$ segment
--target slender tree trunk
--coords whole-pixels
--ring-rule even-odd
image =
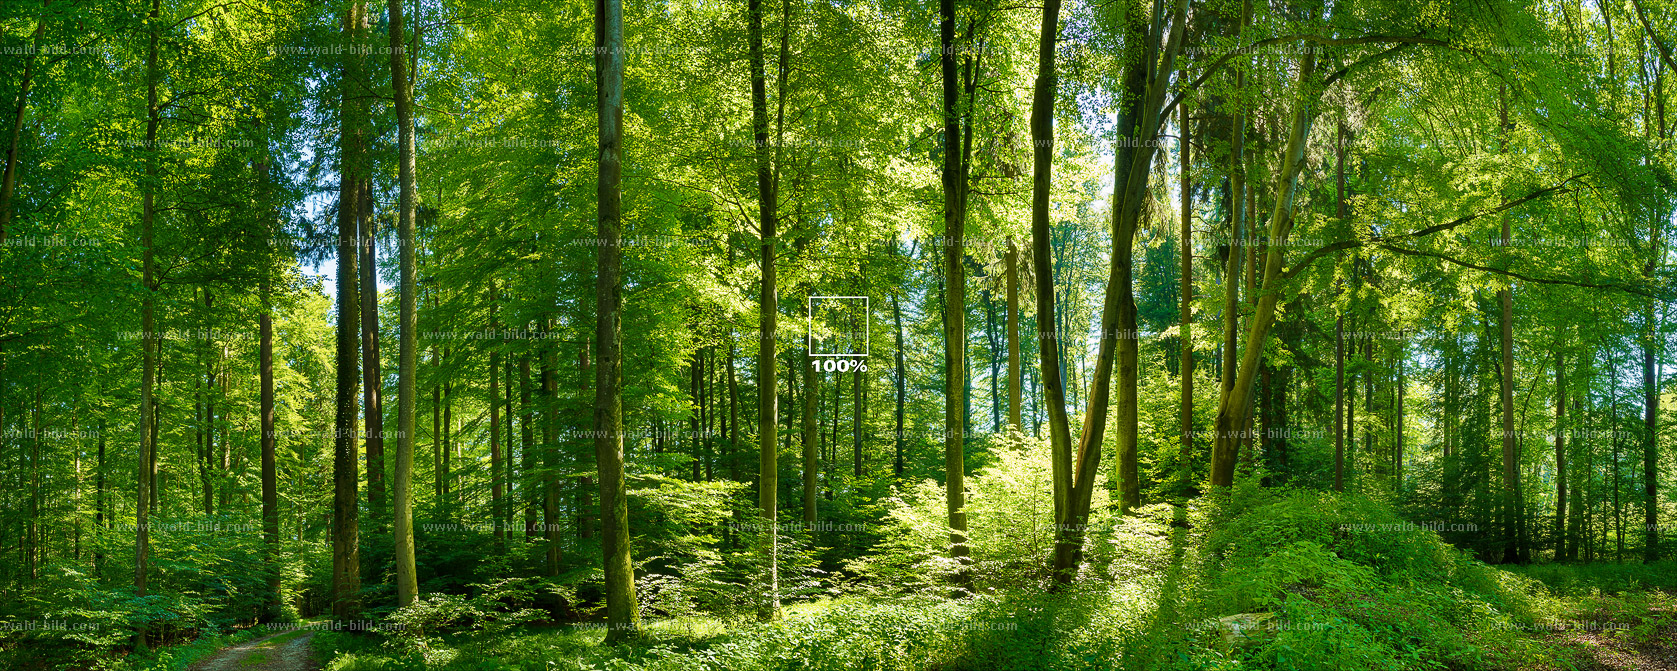
[[[1645,332],[1642,339],[1642,377],[1644,416],[1642,473],[1644,518],[1644,545],[1643,558],[1646,563],[1660,560],[1658,518],[1658,454],[1657,450],[1658,418],[1661,399],[1655,364],[1661,337],[1655,307],[1651,301],[1644,310]],[[1659,266],[1657,261],[1664,253],[1661,245],[1660,222],[1656,221],[1650,226],[1652,249],[1650,260],[1644,267],[1644,276],[1652,276]]]
[[[376,220],[373,214],[370,180],[363,180],[362,195],[363,208],[358,214],[360,232],[357,247],[359,251],[361,342],[363,357],[363,402],[368,498],[368,506],[376,526],[383,525],[386,514],[386,489],[384,455],[382,393],[383,376],[380,348],[378,275],[376,265]]]
[[[281,567],[279,563],[279,526],[274,402],[272,302],[270,273],[271,259],[264,258],[265,267],[261,271],[259,294],[262,312],[259,317],[259,404],[263,541],[263,560],[267,578],[261,617],[265,623],[281,617]],[[265,216],[274,218],[273,185],[269,174],[271,158],[268,153],[269,140],[264,137],[264,155],[259,165],[261,198]],[[272,236],[274,219],[269,218],[267,228]],[[101,470],[103,461],[103,439],[101,434]]]
[[[984,290],[986,317],[985,332],[990,362],[990,394],[992,422],[992,431],[1001,432],[1001,413],[1002,399],[1000,395],[1000,346],[996,332],[996,318],[994,304],[990,291]]]
[[[903,333],[902,316],[899,296],[892,295],[895,343],[895,373],[896,395],[895,430],[894,436],[895,452],[893,471],[894,476],[900,481],[904,471],[904,446],[906,381],[905,376],[905,356],[903,346]]]
[[[969,581],[966,528],[964,467],[966,362],[964,235],[964,211],[965,199],[961,157],[957,150],[961,140],[960,94],[955,51],[955,0],[940,0],[941,68],[943,95],[943,160],[942,171],[944,236],[941,241],[945,284],[943,317],[945,394],[944,441],[946,494],[949,525],[950,555],[961,565],[956,580],[958,586],[965,587]]]
[[[819,440],[816,411],[817,400],[819,396],[818,377],[815,368],[815,358],[806,355],[806,360],[801,366],[803,383],[801,411],[802,458],[803,462],[802,519],[807,528],[816,522],[818,511],[817,501],[819,462],[818,456]]]
[[[1407,343],[1400,343],[1399,353],[1396,358],[1396,370],[1395,447],[1395,462],[1394,467],[1396,484],[1400,490],[1403,484],[1405,468],[1404,450],[1405,426],[1405,401],[1406,385],[1404,372],[1407,352]],[[1401,330],[1398,336],[1403,337]]]
[[[1185,99],[1180,108],[1179,126],[1181,211],[1180,216],[1180,316],[1179,330],[1180,358],[1180,418],[1179,473],[1182,494],[1187,497],[1193,493],[1193,387],[1194,371],[1192,303],[1194,292],[1192,273],[1193,232],[1192,225],[1191,123],[1187,103]]]
[[[357,236],[363,170],[363,105],[347,83],[342,102],[340,161],[340,193],[338,213],[338,257],[336,283],[338,310],[336,346],[336,406],[333,473],[334,493],[332,536],[334,567],[332,615],[346,620],[359,614],[360,571],[359,566],[357,423],[356,391],[360,360],[358,278],[356,270],[358,253]],[[360,51],[367,20],[365,4],[360,0],[351,0],[344,18],[343,31],[347,54],[344,61],[344,82],[362,82],[362,59],[355,54]]]
[[[110,517],[107,511],[106,424],[105,420],[101,417],[98,430],[97,447],[97,469],[95,475],[95,515],[94,524],[96,541],[93,554],[93,564],[95,575],[104,576],[104,564],[103,543],[96,542],[103,538],[108,530],[107,521]]]
[[[591,494],[594,484],[593,479],[587,475],[581,475],[575,497],[577,536],[580,541],[593,538],[593,520],[589,513],[593,506]],[[592,337],[586,338],[580,352],[579,376],[582,380],[580,396],[586,398],[590,396],[588,382],[590,370],[589,352],[592,346]],[[577,469],[584,473],[589,472],[586,463],[580,463]],[[618,415],[619,433],[621,432],[621,411]],[[579,455],[579,461],[585,460],[587,455]],[[707,428],[707,446],[709,441],[709,433]],[[620,299],[617,307],[620,311]],[[620,395],[618,402],[620,407],[621,401]]]
[[[1008,391],[1009,425],[1015,430],[1022,430],[1021,412],[1022,392],[1020,349],[1019,264],[1019,250],[1013,237],[1009,235],[1006,259],[1007,307],[1007,321]],[[899,435],[901,429],[899,420]],[[899,342],[899,356],[901,351]]]
[[[778,480],[777,450],[776,337],[778,310],[775,260],[777,236],[777,181],[769,154],[766,77],[763,47],[763,17],[762,0],[749,0],[748,7],[753,123],[756,159],[759,214],[761,287],[759,297],[758,409],[759,437],[758,501],[761,514],[768,527],[764,535],[765,574],[762,579],[766,594],[759,610],[760,620],[778,619],[780,608],[778,589],[778,536],[776,524]],[[786,74],[783,54],[779,79],[783,86]]]
[[[598,135],[597,237],[603,242],[597,249],[595,338],[599,344],[593,419],[599,482],[608,630],[607,642],[617,642],[637,635],[639,626],[628,523],[627,495],[624,478],[624,449],[622,395],[620,238],[621,234],[621,160],[623,96],[622,13],[621,0],[595,0],[595,28]]]
[[[1055,576],[1059,583],[1069,583],[1071,567],[1066,564],[1072,553],[1066,546],[1065,526],[1071,507],[1073,480],[1070,431],[1065,405],[1065,388],[1062,375],[1056,308],[1049,206],[1052,186],[1054,101],[1057,93],[1057,77],[1054,64],[1060,8],[1060,0],[1045,0],[1040,31],[1037,77],[1034,84],[1031,123],[1033,155],[1032,245],[1041,375],[1047,409],[1053,460],[1056,529]],[[1054,331],[1040,332],[1046,326]]]
[[[1502,420],[1503,505],[1505,518],[1508,525],[1505,529],[1503,562],[1526,564],[1523,542],[1523,492],[1520,481],[1519,454],[1516,446],[1514,424],[1513,392],[1512,311],[1511,292],[1505,288],[1498,292],[1500,331],[1499,343],[1501,352],[1499,377]],[[1510,229],[1509,220],[1505,217],[1503,221],[1503,246],[1509,245]]]
[[[1567,481],[1567,461],[1565,449],[1566,414],[1565,358],[1559,342],[1557,342],[1555,356],[1555,445],[1556,479],[1555,551],[1554,558],[1558,561],[1566,558]]]
[[[501,368],[500,349],[491,345],[488,373],[490,429],[491,485],[491,511],[496,547],[504,547],[506,531],[502,524],[504,486],[509,481],[504,475],[505,460],[501,447],[500,389],[498,383]],[[498,290],[495,281],[491,279],[489,289],[490,314],[489,329],[492,335],[498,334],[496,321],[497,297]]]
[[[863,447],[864,417],[865,413],[863,404],[866,380],[864,375],[860,370],[852,371],[853,384],[853,475],[859,482],[863,472]]]
[[[442,388],[441,478],[442,486],[442,500],[446,517],[452,518],[457,511],[456,480],[452,464],[455,449],[452,418],[452,385],[453,369],[450,363],[453,348],[444,346],[440,373],[443,377]]]
[[[1284,161],[1279,172],[1273,210],[1269,220],[1268,241],[1262,287],[1252,318],[1245,348],[1238,370],[1225,373],[1234,376],[1235,384],[1220,401],[1216,421],[1211,486],[1233,486],[1237,427],[1243,425],[1250,408],[1249,400],[1262,352],[1262,346],[1272,325],[1279,292],[1282,258],[1293,223],[1293,208],[1299,173],[1304,166],[1304,152],[1314,114],[1313,97],[1308,89],[1315,76],[1316,50],[1310,49],[1304,54],[1299,71],[1298,98],[1291,122]]]
[[[1220,397],[1225,405],[1230,398],[1240,370],[1237,360],[1239,349],[1239,280],[1246,250],[1248,222],[1249,218],[1244,150],[1247,114],[1244,106],[1237,109],[1231,130],[1231,151],[1228,171],[1230,186],[1230,224],[1228,248],[1223,280],[1225,291],[1223,311],[1223,329],[1219,363]],[[1247,404],[1243,396],[1241,404],[1230,408],[1230,421],[1224,422],[1220,407],[1218,423],[1214,429],[1211,471],[1212,487],[1232,485],[1234,468],[1241,439],[1236,430],[1244,424],[1244,417],[1235,418]],[[1251,3],[1243,2],[1239,30],[1243,31],[1250,20]],[[1245,67],[1236,70],[1235,81],[1236,91],[1245,89]]]
[[[142,365],[139,432],[140,438],[137,480],[135,572],[136,596],[146,597],[149,554],[149,502],[152,498],[151,477],[156,454],[153,426],[154,382],[157,375],[157,345],[160,341],[155,332],[155,305],[157,286],[154,280],[154,250],[155,188],[158,173],[156,144],[159,121],[158,90],[158,37],[161,0],[152,0],[148,18],[148,46],[146,70],[147,90],[147,123],[145,153],[146,180],[142,183],[141,243],[142,247]],[[136,650],[147,649],[146,629],[143,625],[136,633]]]
[[[412,477],[414,453],[417,370],[417,290],[414,219],[416,202],[415,130],[412,115],[412,86],[408,76],[406,59],[416,55],[405,52],[403,5],[401,0],[388,0],[391,77],[395,111],[398,119],[399,197],[398,228],[399,272],[400,276],[397,447],[393,479],[394,510],[393,519],[397,606],[407,606],[417,598],[417,578],[412,516]]]
[[[546,575],[550,577],[559,575],[561,556],[559,533],[559,504],[560,490],[557,474],[560,467],[557,428],[559,420],[557,410],[557,383],[553,360],[553,353],[549,347],[544,347],[540,354],[541,403],[544,467],[542,476],[543,488],[543,513],[544,537],[547,542],[545,558]]]
[[[728,453],[726,459],[729,469],[729,478],[736,482],[740,482],[742,477],[737,453],[740,439],[739,424],[739,394],[736,364],[735,335],[731,324],[729,329],[727,367],[729,406]]]
[[[519,357],[520,381],[519,385],[520,407],[519,424],[520,428],[521,454],[520,468],[522,475],[520,490],[522,495],[524,514],[525,538],[527,543],[535,540],[538,531],[537,512],[545,485],[538,489],[537,484],[545,483],[545,476],[537,477],[535,453],[533,417],[531,407],[530,358],[527,352]]]

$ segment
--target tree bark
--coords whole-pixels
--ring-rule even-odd
[[[818,453],[819,441],[816,412],[816,403],[819,396],[818,379],[815,369],[815,358],[806,355],[806,360],[801,367],[803,384],[801,404],[802,456],[803,463],[802,518],[806,527],[810,527],[816,522],[818,510],[818,480],[819,464]]]
[[[763,47],[763,17],[762,0],[749,0],[748,9],[753,121],[758,189],[761,282],[759,298],[758,407],[759,437],[759,464],[758,501],[761,514],[767,526],[762,551],[765,562],[764,587],[767,593],[759,609],[760,620],[778,619],[780,612],[778,589],[778,536],[776,524],[778,481],[777,449],[776,336],[778,309],[775,260],[777,244],[777,179],[769,157],[766,76]],[[786,75],[784,52],[779,75],[782,86]]]
[[[1019,251],[1013,237],[1009,235],[1006,262],[1007,304],[1007,321],[1008,391],[1009,425],[1015,430],[1022,430],[1021,412],[1022,392],[1020,349],[1020,337],[1019,272],[1018,267]]]
[[[1179,338],[1180,350],[1180,439],[1178,463],[1181,492],[1184,496],[1192,495],[1193,455],[1193,388],[1194,366],[1192,319],[1192,303],[1194,291],[1192,272],[1193,233],[1192,228],[1191,124],[1186,100],[1180,107],[1179,125],[1181,210],[1180,215],[1180,278],[1179,282],[1180,304]]]
[[[153,496],[151,489],[156,453],[153,426],[154,384],[157,374],[157,335],[155,331],[155,306],[157,286],[154,280],[154,252],[155,186],[158,173],[156,153],[159,118],[158,93],[158,26],[161,0],[152,0],[148,18],[148,46],[146,70],[147,90],[147,123],[145,153],[146,180],[142,184],[141,244],[142,248],[142,366],[139,431],[140,439],[137,474],[135,574],[136,596],[144,597],[147,593],[147,576],[149,556],[149,503]],[[147,649],[147,627],[143,624],[135,635],[136,650]]]
[[[595,0],[595,28],[598,135],[597,235],[601,242],[597,250],[595,339],[598,343],[593,421],[599,482],[608,631],[605,640],[615,643],[637,635],[639,626],[631,552],[625,480],[622,393],[620,240],[621,236],[621,158],[624,67],[621,0]]]
[[[412,115],[412,85],[407,72],[407,59],[417,57],[405,50],[403,0],[388,0],[390,59],[395,110],[398,121],[398,175],[399,181],[398,238],[400,286],[399,321],[397,444],[393,478],[393,524],[397,603],[398,607],[410,605],[417,598],[417,576],[412,520],[412,478],[414,454],[417,371],[417,286],[415,246],[416,169],[414,121]]]
[[[1345,401],[1344,396],[1344,319],[1342,314],[1336,317],[1335,380],[1334,398],[1335,406],[1334,483],[1333,487],[1336,492],[1344,492]]]
[[[543,514],[544,536],[546,540],[545,567],[546,575],[550,577],[559,575],[561,556],[559,533],[559,506],[560,490],[557,474],[560,468],[557,430],[558,424],[557,384],[552,351],[549,347],[544,347],[540,354],[541,403],[544,467],[542,475],[543,489]]]
[[[906,382],[905,377],[905,356],[903,348],[903,333],[902,316],[899,297],[893,294],[892,303],[894,322],[895,348],[895,373],[896,395],[895,430],[894,436],[895,452],[893,471],[895,477],[900,481],[904,471],[904,443]]]
[[[349,619],[359,614],[360,571],[359,566],[357,423],[357,389],[360,359],[358,277],[356,272],[358,249],[356,242],[364,167],[362,125],[366,117],[350,82],[362,82],[362,64],[359,55],[366,25],[366,7],[362,0],[351,0],[344,17],[343,36],[348,53],[343,60],[344,84],[340,138],[340,187],[338,209],[338,257],[336,281],[338,320],[336,331],[336,407],[333,470],[333,509],[332,542],[334,572],[332,613],[334,618]]]
[[[382,384],[383,380],[379,336],[378,275],[376,265],[376,220],[373,215],[373,200],[369,180],[364,180],[361,192],[362,210],[358,212],[359,234],[357,245],[359,256],[361,343],[363,358],[363,402],[368,498],[368,506],[376,525],[382,525],[386,514],[386,491],[383,436]]]
[[[1300,66],[1296,101],[1284,160],[1279,175],[1274,206],[1270,219],[1263,282],[1241,362],[1235,375],[1235,384],[1220,401],[1216,421],[1211,482],[1212,487],[1230,487],[1233,483],[1235,450],[1238,428],[1243,425],[1250,408],[1249,399],[1265,340],[1272,325],[1279,292],[1282,258],[1293,223],[1294,196],[1297,190],[1298,175],[1304,165],[1304,153],[1311,124],[1314,117],[1314,99],[1308,88],[1314,77],[1316,62],[1316,49],[1307,49]]]
[[[1219,374],[1221,397],[1225,402],[1231,395],[1240,368],[1237,364],[1239,317],[1239,286],[1248,218],[1244,150],[1247,116],[1243,105],[1236,114],[1231,132],[1231,164],[1228,172],[1230,184],[1230,227],[1229,250],[1223,279],[1225,291],[1221,361]],[[1239,421],[1215,426],[1212,455],[1211,481],[1212,487],[1232,485],[1234,467],[1241,438],[1233,432],[1245,422]],[[1251,2],[1243,2],[1239,29],[1243,31],[1250,20]],[[1236,71],[1236,91],[1245,89],[1245,68]]]
[[[1555,553],[1554,558],[1558,561],[1566,558],[1567,480],[1567,461],[1565,447],[1566,415],[1566,394],[1565,357],[1558,341],[1555,356],[1556,367],[1555,386],[1555,443],[1556,479]]]
[[[527,352],[520,356],[518,365],[520,376],[519,390],[520,402],[520,413],[519,417],[521,453],[520,468],[522,475],[520,490],[522,497],[524,515],[525,539],[527,543],[535,540],[538,531],[537,512],[545,485],[545,480],[537,477],[533,419],[531,405],[530,358]]]
[[[505,459],[501,447],[500,389],[498,383],[501,367],[500,350],[498,346],[491,345],[489,353],[488,380],[490,427],[491,487],[491,516],[496,547],[504,547],[506,531],[502,524],[504,486],[508,481],[504,474]],[[496,317],[498,291],[495,281],[491,280],[488,290],[489,310],[489,330],[492,336],[498,336]]]
[[[1513,397],[1513,377],[1512,310],[1511,287],[1505,287],[1498,292],[1501,354],[1500,389],[1502,424],[1503,503],[1505,516],[1510,525],[1505,531],[1503,561],[1522,564],[1528,563],[1525,540],[1524,499],[1520,476],[1520,457],[1515,439]],[[1511,244],[1511,219],[1505,214],[1501,222],[1501,243],[1505,248]],[[1507,104],[1505,99],[1501,107],[1502,128],[1508,128]]]
[[[945,284],[943,326],[944,346],[944,441],[946,498],[949,527],[950,556],[961,566],[956,577],[956,584],[964,588],[969,580],[964,471],[966,360],[964,236],[964,214],[965,198],[960,148],[961,142],[960,92],[955,53],[955,0],[940,0],[941,62],[943,119],[942,179],[944,235],[941,241]]]

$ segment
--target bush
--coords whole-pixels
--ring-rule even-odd
[[[1259,613],[1257,632],[1222,652],[1270,668],[1338,668],[1394,669],[1480,666],[1498,642],[1514,635],[1553,603],[1540,583],[1481,564],[1443,541],[1434,531],[1408,523],[1382,502],[1363,496],[1302,491],[1264,493],[1226,503],[1206,543],[1206,574],[1210,576],[1201,599],[1202,639],[1227,628],[1213,624],[1213,618],[1246,613]]]
[[[974,582],[991,589],[1042,588],[1048,583],[1054,539],[1053,482],[1047,441],[1011,432],[991,435],[993,462],[968,478],[966,507]],[[901,488],[885,501],[887,513],[884,538],[870,554],[846,563],[846,571],[861,577],[860,583],[891,586],[884,592],[935,594],[948,589],[949,580],[959,568],[948,556],[948,520],[944,484],[930,479]],[[1107,490],[1097,486],[1093,493],[1089,526],[1096,531],[1111,526]]]

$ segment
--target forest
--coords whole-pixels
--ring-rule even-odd
[[[988,670],[1677,670],[1677,364],[1677,257],[1677,0],[592,0],[4,0],[0,24],[0,669],[129,671]]]

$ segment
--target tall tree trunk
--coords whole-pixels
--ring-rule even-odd
[[[593,506],[592,499],[593,479],[585,474],[580,476],[575,498],[577,536],[579,540],[587,540],[593,537],[593,520],[589,513]],[[580,397],[590,397],[588,380],[590,371],[589,351],[592,345],[592,336],[585,338],[580,351],[580,358],[579,376],[582,380]],[[588,471],[586,463],[579,463],[577,469],[584,474]],[[586,459],[587,455],[579,455],[579,462]],[[621,426],[621,411],[617,421]],[[620,299],[617,306],[620,310]]]
[[[1646,563],[1660,560],[1658,517],[1658,459],[1657,446],[1660,391],[1655,365],[1661,337],[1654,303],[1650,301],[1644,310],[1644,334],[1642,340],[1642,374],[1644,417],[1642,473],[1644,517],[1644,545],[1643,558]],[[1658,260],[1663,257],[1660,223],[1657,218],[1650,225],[1651,249],[1650,260],[1644,265],[1644,275],[1651,277],[1659,267]]]
[[[1230,227],[1229,250],[1223,279],[1225,291],[1222,346],[1219,372],[1221,399],[1225,402],[1231,397],[1240,368],[1237,364],[1239,316],[1239,279],[1245,254],[1246,230],[1249,219],[1244,151],[1247,114],[1243,105],[1236,113],[1231,131],[1231,154],[1228,172],[1230,184]],[[1219,411],[1219,423],[1214,429],[1211,471],[1211,486],[1231,486],[1240,438],[1235,430],[1243,424],[1244,416],[1235,421],[1223,422]],[[1243,2],[1239,30],[1243,32],[1250,19],[1251,2]],[[1236,70],[1235,81],[1236,91],[1245,89],[1245,67]],[[1246,402],[1231,409],[1231,416],[1244,413]]]
[[[865,391],[866,379],[860,370],[852,371],[853,381],[853,475],[859,482],[863,472],[863,445],[864,417],[865,413],[863,403]],[[860,487],[859,483],[855,486]]]
[[[501,449],[501,438],[500,391],[498,380],[501,370],[500,349],[491,345],[488,373],[490,429],[491,485],[491,512],[495,541],[498,548],[505,546],[505,530],[502,524],[503,499],[504,487],[508,480],[505,476],[504,469],[506,462]],[[498,291],[495,281],[491,279],[489,289],[490,314],[489,329],[491,334],[497,334],[496,312]]]
[[[106,426],[105,420],[102,416],[99,423],[97,442],[97,469],[95,475],[95,517],[94,522],[96,542],[93,553],[93,564],[95,575],[104,576],[104,561],[103,544],[96,541],[105,537],[104,532],[108,531],[107,524],[110,515],[107,511]]]
[[[963,588],[969,581],[964,471],[966,360],[964,236],[964,214],[965,198],[961,157],[958,148],[961,142],[960,91],[956,65],[954,0],[940,0],[941,67],[943,98],[943,160],[942,171],[944,236],[942,241],[944,276],[944,312],[943,316],[945,395],[944,440],[946,497],[950,534],[950,554],[960,566],[955,581]]]
[[[597,237],[603,242],[597,249],[595,338],[598,343],[593,423],[600,488],[600,503],[608,630],[606,640],[613,643],[635,636],[639,629],[625,487],[622,394],[620,238],[621,234],[621,160],[623,93],[622,16],[621,0],[595,0],[595,28],[598,135]]]
[[[520,488],[524,515],[525,539],[527,543],[535,540],[538,530],[537,511],[545,486],[537,487],[545,482],[545,476],[537,477],[533,419],[531,405],[530,358],[527,352],[520,356],[518,365],[520,376],[519,388],[520,406],[519,420],[521,448],[520,469],[522,476]]]
[[[263,540],[263,560],[267,578],[261,620],[270,622],[280,617],[282,607],[277,474],[274,402],[272,300],[270,279],[272,259],[264,257],[259,286],[259,295],[262,311],[259,317],[259,404]],[[271,159],[268,150],[271,140],[264,138],[264,155],[259,165],[261,198],[267,228],[271,237],[276,214],[273,201],[273,183],[269,174]],[[101,436],[101,469],[103,460],[103,440]]]
[[[400,276],[397,447],[393,477],[394,510],[393,517],[397,606],[407,606],[417,598],[417,578],[412,516],[413,495],[412,482],[414,452],[417,369],[417,288],[414,223],[416,199],[415,132],[412,114],[412,86],[408,76],[405,59],[414,55],[405,51],[402,0],[388,0],[391,65],[395,109],[398,120],[399,183],[398,243]]]
[[[1225,487],[1233,485],[1236,434],[1250,408],[1249,400],[1265,341],[1274,319],[1275,307],[1278,301],[1282,259],[1293,223],[1294,196],[1297,190],[1298,175],[1304,164],[1304,152],[1314,114],[1313,98],[1308,88],[1315,77],[1316,49],[1306,50],[1300,66],[1296,101],[1283,163],[1279,172],[1273,210],[1270,216],[1263,282],[1238,371],[1229,371],[1236,383],[1220,401],[1217,413],[1211,485]]]
[[[1405,424],[1405,402],[1406,384],[1404,371],[1406,362],[1407,348],[1406,344],[1401,344],[1397,357],[1396,370],[1395,447],[1395,463],[1394,467],[1397,486],[1401,489],[1404,480],[1405,466],[1404,452]]]
[[[819,464],[818,453],[819,441],[816,412],[817,400],[819,396],[818,379],[813,356],[806,356],[806,361],[801,365],[802,375],[801,420],[803,485],[802,492],[802,520],[806,527],[812,527],[818,517],[817,501]]]
[[[777,448],[776,339],[778,309],[775,260],[777,244],[777,179],[769,155],[766,77],[763,43],[763,17],[762,0],[749,0],[748,8],[753,125],[756,159],[759,215],[761,284],[758,304],[759,308],[758,396],[759,458],[758,500],[761,514],[767,525],[762,551],[765,562],[765,573],[762,578],[766,593],[759,609],[759,618],[766,620],[778,619],[780,607],[778,589],[778,535],[776,527],[778,480]],[[786,75],[784,48],[778,79],[783,88]]]
[[[736,361],[735,337],[733,327],[730,323],[728,339],[727,375],[728,379],[729,410],[728,441],[729,445],[726,460],[728,464],[730,479],[739,483],[742,477],[737,453],[740,439],[739,422],[739,394]]]
[[[1141,221],[1159,130],[1165,113],[1164,101],[1185,30],[1187,1],[1179,0],[1168,18],[1168,38],[1164,1],[1154,2],[1149,23],[1143,24],[1138,14],[1130,19],[1125,30],[1128,54],[1140,56],[1125,67],[1124,87],[1132,94],[1120,109],[1117,128],[1113,208],[1111,266],[1102,311],[1100,344],[1087,397],[1090,401],[1076,452],[1075,466],[1067,453],[1057,463],[1071,477],[1055,481],[1069,486],[1056,544],[1055,577],[1061,585],[1070,580],[1081,562],[1082,544],[1104,434],[1114,359],[1119,370],[1117,452],[1122,483],[1121,509],[1127,512],[1140,504],[1140,481],[1137,463],[1138,413],[1138,340],[1133,281],[1133,240]]]
[[[369,180],[364,180],[361,194],[363,206],[358,215],[360,233],[357,246],[359,253],[361,340],[363,359],[363,401],[368,499],[368,506],[376,526],[383,525],[386,514],[386,490],[383,433],[382,387],[383,379],[380,346],[377,258],[375,242],[377,224],[373,212],[373,198]]]
[[[1009,235],[1006,259],[1007,311],[1006,336],[1007,340],[1008,372],[1008,399],[1009,425],[1015,430],[1022,430],[1021,412],[1022,390],[1020,350],[1019,311],[1019,251],[1013,237]]]
[[[560,491],[557,473],[560,467],[557,429],[558,421],[557,384],[552,351],[548,346],[540,352],[541,400],[540,407],[542,418],[544,468],[542,476],[543,488],[543,513],[544,537],[546,541],[545,566],[546,575],[550,577],[559,575],[561,556],[559,533],[559,503]]]
[[[899,297],[893,293],[892,304],[894,323],[895,347],[895,374],[896,396],[895,429],[894,435],[895,453],[893,469],[894,476],[900,481],[904,471],[904,456],[905,402],[906,387],[905,372],[905,356],[903,346],[903,333],[902,316]],[[1018,360],[1015,355],[1015,365]]]
[[[1192,226],[1191,123],[1186,100],[1180,107],[1179,130],[1179,160],[1181,205],[1180,218],[1180,279],[1179,283],[1180,303],[1179,341],[1180,347],[1180,443],[1178,456],[1182,495],[1187,496],[1193,493],[1193,387],[1194,367],[1192,319],[1192,304],[1194,289],[1192,274],[1193,233]]]
[[[1057,76],[1054,63],[1060,7],[1060,0],[1045,0],[1040,31],[1038,73],[1034,84],[1031,123],[1033,154],[1032,245],[1035,280],[1037,323],[1042,327],[1053,328],[1057,325],[1049,206],[1052,184],[1054,102],[1057,91]],[[1069,422],[1066,413],[1059,342],[1060,332],[1056,329],[1038,336],[1042,384],[1045,389],[1052,452],[1055,501],[1056,545],[1054,564],[1057,582],[1068,583],[1071,577],[1067,561],[1073,552],[1063,546],[1067,542],[1065,524],[1070,513],[1073,481]]]
[[[213,515],[215,511],[215,481],[224,474],[215,473],[215,434],[214,430],[216,374],[212,339],[206,338],[200,351],[200,359],[204,367],[204,374],[201,380],[195,380],[195,387],[202,388],[203,402],[201,408],[200,425],[196,428],[199,439],[199,466],[201,477],[203,507],[206,515]],[[206,332],[213,330],[213,299],[210,291],[206,286],[203,290]]]
[[[1506,287],[1498,291],[1500,331],[1500,393],[1502,422],[1503,507],[1508,525],[1505,529],[1503,561],[1523,564],[1527,562],[1524,540],[1525,535],[1523,501],[1524,497],[1520,479],[1519,454],[1515,439],[1513,397],[1513,336],[1511,288]],[[1507,248],[1511,243],[1511,219],[1504,214],[1501,224],[1501,245]],[[1505,100],[1501,107],[1502,128],[1507,128],[1507,106]]]
[[[455,476],[452,464],[455,449],[452,418],[452,384],[453,370],[450,364],[453,348],[444,346],[440,371],[443,377],[442,388],[442,404],[441,463],[442,501],[447,516],[452,517],[457,500]]]
[[[1559,342],[1557,342],[1555,356],[1555,441],[1556,481],[1555,550],[1554,558],[1558,561],[1566,558],[1567,480],[1567,461],[1565,447],[1566,415],[1566,393],[1565,358]]]
[[[1001,412],[1002,400],[1000,394],[1000,344],[997,340],[995,307],[990,291],[984,290],[986,317],[985,332],[990,362],[990,393],[992,424],[993,431],[1001,432]]]
[[[147,593],[147,576],[149,556],[149,502],[153,497],[151,489],[156,450],[153,429],[154,382],[157,374],[157,345],[160,341],[155,334],[155,302],[158,288],[154,280],[154,252],[155,186],[157,182],[157,136],[159,121],[158,90],[158,37],[161,0],[152,0],[148,16],[148,45],[146,69],[147,93],[147,123],[145,153],[146,180],[142,183],[141,243],[142,247],[142,373],[140,395],[140,420],[138,424],[140,439],[137,474],[135,574],[136,596],[144,597]],[[147,647],[146,627],[142,625],[135,637],[135,648],[142,650]]]
[[[360,586],[358,517],[357,392],[360,353],[357,261],[358,249],[356,242],[364,167],[362,125],[366,118],[358,93],[349,88],[363,81],[360,51],[367,19],[363,0],[350,0],[344,17],[343,36],[346,48],[340,136],[340,186],[338,216],[338,253],[336,282],[338,317],[336,332],[336,409],[334,442],[332,543],[334,576],[332,617],[345,620],[358,615]]]

